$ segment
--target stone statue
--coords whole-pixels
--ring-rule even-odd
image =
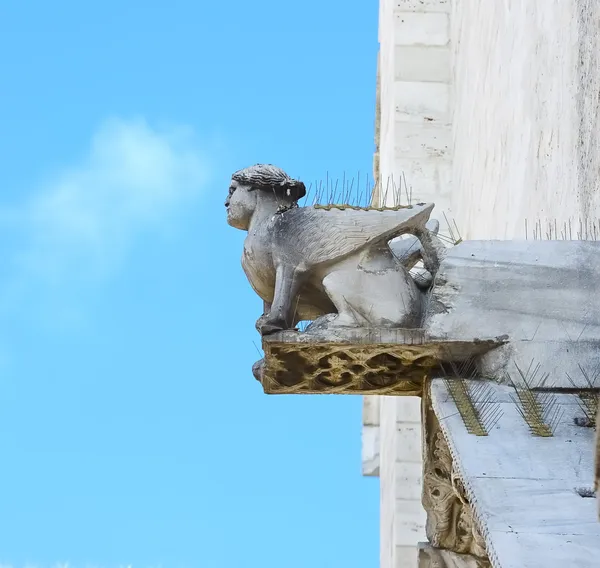
[[[262,336],[292,328],[300,321],[312,320],[328,315],[327,326],[358,327],[416,327],[420,325],[423,286],[409,274],[409,269],[421,258],[428,273],[434,273],[438,264],[439,244],[433,242],[436,226],[426,226],[434,204],[387,208],[361,208],[349,206],[323,205],[299,207],[297,202],[307,193],[302,181],[292,179],[281,169],[271,165],[256,165],[233,173],[226,203],[228,224],[249,233],[244,244],[242,262],[243,268],[254,290],[264,300],[264,313],[257,322],[256,327]],[[414,238],[397,241],[396,247],[389,247],[390,240],[405,234],[413,234]]]

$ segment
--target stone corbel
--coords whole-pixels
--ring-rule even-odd
[[[489,566],[485,543],[478,528],[468,499],[445,439],[430,403],[428,385],[423,389],[422,410],[422,417],[424,448],[423,453],[423,485],[422,502],[427,514],[426,535],[432,547],[463,555],[471,556],[480,563],[472,566]],[[439,564],[443,567],[448,564]]]

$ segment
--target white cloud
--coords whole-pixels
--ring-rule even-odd
[[[142,119],[126,120],[116,118],[105,121],[92,136],[89,147],[81,160],[61,170],[51,179],[24,195],[21,201],[10,206],[0,203],[0,255],[2,259],[0,283],[0,318],[13,318],[28,325],[34,321],[50,329],[83,325],[86,319],[88,291],[123,265],[132,246],[155,233],[170,234],[177,230],[178,212],[185,212],[207,185],[207,172],[204,154],[191,128],[185,127],[154,128]],[[0,368],[8,363],[11,350],[4,345],[6,338],[0,337]]]
[[[118,265],[134,240],[147,231],[162,230],[168,222],[170,214],[198,194],[206,180],[206,168],[192,132],[187,128],[154,129],[143,120],[112,119],[105,122],[93,136],[88,154],[81,163],[68,168],[33,194],[18,213],[21,226],[25,229],[26,245],[19,257],[19,266],[32,276],[42,277],[50,283],[58,283],[74,274],[93,276],[104,273]]]

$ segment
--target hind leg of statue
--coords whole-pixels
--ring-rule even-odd
[[[338,310],[338,316],[328,324],[334,327],[395,327],[408,328],[419,327],[421,312],[421,294],[408,272],[402,266],[397,269],[376,273],[359,270],[334,272],[325,277],[323,284],[328,295]]]

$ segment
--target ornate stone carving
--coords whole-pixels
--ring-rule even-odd
[[[278,344],[267,341],[265,354],[269,362],[268,371],[260,376],[265,392],[272,394],[302,394],[335,393],[420,395],[423,379],[436,360],[434,348],[406,345],[345,345],[341,344],[317,345],[306,344],[300,345]]]
[[[487,560],[485,543],[477,527],[470,504],[460,478],[454,466],[451,454],[436,417],[430,406],[427,389],[424,389],[422,404],[423,414],[424,465],[422,502],[427,513],[426,532],[428,540],[434,547],[449,550],[459,554],[468,554],[483,560]]]
[[[490,568],[492,564],[487,560],[469,555],[459,554],[451,551],[435,548],[428,544],[422,543],[419,547],[419,568]]]
[[[459,361],[471,361],[480,376],[504,380],[513,363],[525,369],[532,361],[547,361],[549,385],[570,387],[566,378],[578,374],[581,359],[599,362],[600,310],[595,300],[600,292],[600,242],[569,242],[465,241],[447,251],[437,235],[438,225],[428,220],[434,205],[419,204],[411,207],[365,208],[333,204],[299,208],[297,201],[307,193],[304,185],[273,165],[258,165],[233,173],[226,204],[228,224],[248,232],[241,262],[251,285],[264,302],[264,312],[255,325],[263,337],[264,361],[255,365],[253,371],[268,392],[321,392],[413,394],[429,368],[437,364],[457,361],[450,350],[439,349],[441,344],[470,345]],[[418,347],[398,335],[397,341],[376,339],[384,331],[420,331],[422,338]],[[302,334],[313,350],[289,334],[270,342],[269,338],[292,331],[300,320],[313,322]],[[414,269],[417,261],[423,262],[425,274],[418,278]],[[366,343],[343,336],[354,333],[370,338]],[[581,266],[587,266],[586,279],[581,279]],[[565,331],[565,338],[557,337],[557,329]],[[372,379],[375,368],[380,378]]]
[[[360,328],[338,329],[336,333],[327,328],[320,330],[312,325],[304,332],[286,331],[272,334],[262,339],[265,359],[254,365],[253,372],[267,394],[310,394],[325,393],[399,395],[419,395],[424,380],[441,359],[464,360],[498,346],[495,342],[464,343],[448,342],[429,342],[424,340],[423,331],[416,329],[366,329]]]
[[[415,255],[400,244],[399,253],[405,262],[398,261],[387,243],[396,237],[409,233],[421,240],[423,247],[415,247],[430,274],[439,266],[439,255],[443,247],[425,228],[434,204],[421,204],[405,207],[381,208],[361,208],[335,205],[299,207],[296,202],[306,194],[304,183],[291,178],[279,168],[269,165],[257,165],[239,171],[233,174],[226,203],[228,224],[248,232],[242,259],[243,268],[253,288],[265,303],[264,315],[257,321],[257,328],[263,336],[282,330],[293,329],[297,322],[334,314],[327,322],[329,327],[417,327],[421,320],[423,293],[408,271],[407,264],[414,263]]]

